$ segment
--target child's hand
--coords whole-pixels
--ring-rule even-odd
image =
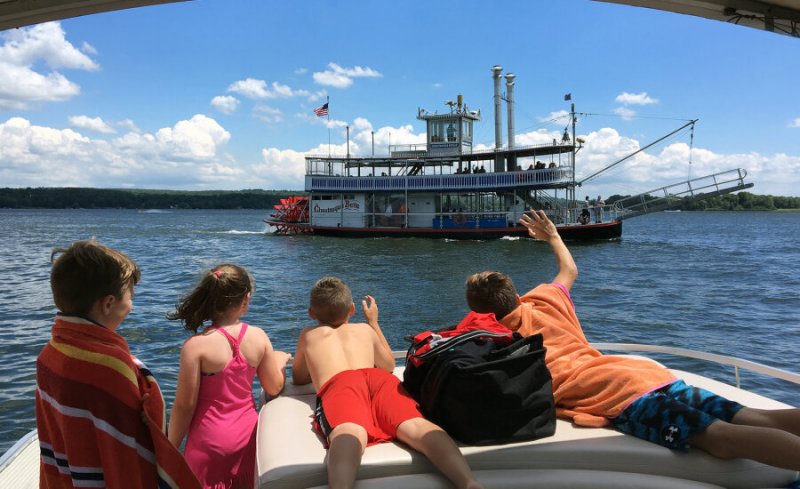
[[[362,302],[362,306],[365,318],[368,324],[374,327],[374,326],[378,321],[378,315],[379,313],[376,301],[372,296],[366,295]]]
[[[557,229],[547,216],[544,211],[536,211],[534,210],[522,215],[519,223],[526,227],[530,236],[535,239],[549,242],[553,239],[559,237]]]
[[[281,351],[275,351],[275,360],[277,365],[279,369],[283,369],[292,358],[292,355],[289,353]]]

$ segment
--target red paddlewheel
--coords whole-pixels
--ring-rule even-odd
[[[292,197],[280,199],[280,204],[274,205],[275,211],[273,215],[275,220],[287,223],[309,223],[309,198],[306,196],[292,196]],[[277,229],[277,234],[294,234],[297,232],[287,229],[283,232],[281,228],[296,228],[292,226],[275,225]]]

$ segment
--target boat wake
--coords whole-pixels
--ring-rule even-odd
[[[239,230],[228,230],[226,231],[218,231],[210,233],[212,234],[227,234],[238,235],[259,234],[264,234],[266,230],[257,231],[247,230],[249,231]]]

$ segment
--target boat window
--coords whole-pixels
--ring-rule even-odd
[[[445,133],[444,129],[444,125],[442,121],[429,121],[430,135],[430,142],[443,142]]]
[[[472,125],[469,120],[464,119],[463,121],[462,119],[462,141],[471,141],[472,137]]]
[[[447,127],[447,141],[450,142],[454,142],[456,141],[457,131],[453,123],[451,122],[450,122]]]

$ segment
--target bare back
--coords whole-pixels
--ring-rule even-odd
[[[379,348],[382,348],[376,334],[368,324],[362,323],[346,323],[335,328],[325,325],[320,325],[307,329],[301,334],[295,366],[293,372],[296,383],[302,383],[306,367],[311,381],[317,391],[331,378],[341,371],[376,367],[376,351],[380,354]],[[305,361],[305,367],[299,363]]]

